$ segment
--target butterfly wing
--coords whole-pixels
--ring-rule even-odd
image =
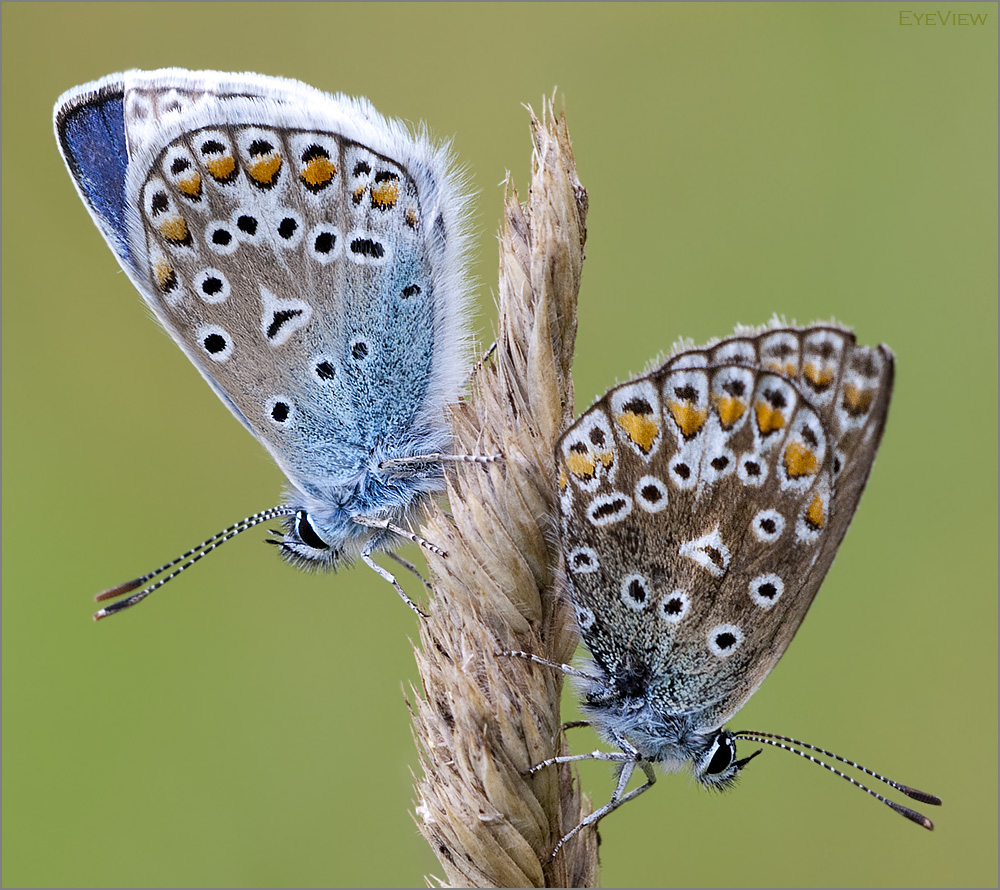
[[[332,96],[291,80],[170,69],[115,75],[68,92],[55,107],[55,127],[61,151],[80,194],[116,256],[152,311],[237,418],[265,445],[294,484],[314,497],[336,499],[338,490],[356,484],[373,452],[389,457],[447,449],[443,407],[457,397],[466,368],[464,202],[447,152],[377,113],[366,101]]]
[[[557,446],[563,534],[568,573],[585,643],[623,692],[649,690],[664,714],[692,715],[704,729],[719,727],[743,705],[784,652],[805,615],[847,529],[867,479],[884,427],[892,387],[893,359],[887,348],[858,347],[849,330],[820,326],[803,329],[784,328],[729,338],[708,348],[680,353],[656,370],[608,392],[567,431]]]

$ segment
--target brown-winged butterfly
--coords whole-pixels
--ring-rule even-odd
[[[764,329],[746,329],[706,347],[679,351],[660,366],[608,391],[563,434],[556,447],[562,547],[567,588],[591,662],[584,670],[554,664],[580,681],[583,712],[618,751],[556,757],[532,768],[585,759],[609,760],[622,766],[612,798],[556,843],[552,856],[572,837],[655,783],[654,765],[691,765],[700,784],[725,788],[760,750],[739,760],[735,741],[748,740],[789,750],[828,768],[929,830],[931,820],[878,794],[805,751],[814,751],[857,769],[924,803],[938,805],[941,799],[887,779],[837,755],[784,736],[723,728],[766,678],[798,630],[848,528],[869,475],[885,426],[893,382],[894,360],[889,348],[858,346],[851,330],[832,324],[796,328],[774,322]],[[646,783],[625,793],[636,766],[645,773]]]

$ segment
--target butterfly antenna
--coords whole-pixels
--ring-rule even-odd
[[[166,572],[172,569],[168,574],[136,593],[101,609],[93,615],[95,622],[134,605],[159,588],[233,537],[261,523],[278,517],[294,515],[295,510],[285,507],[275,507],[252,515],[221,531],[157,569],[140,577],[108,589],[97,595],[94,600],[99,602],[125,595],[134,591]]]
[[[885,777],[867,768],[856,762],[842,757],[832,752],[789,737],[768,733],[749,731],[741,731],[732,733],[732,738],[765,744],[791,752],[812,762],[839,776],[877,799],[901,815],[929,830],[934,830],[933,822],[918,812],[886,798],[850,776],[812,755],[793,746],[799,746],[854,768],[875,779],[884,783],[911,798],[930,805],[940,806],[943,802],[939,797],[913,788]]]

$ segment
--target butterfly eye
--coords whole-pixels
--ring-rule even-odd
[[[703,772],[708,775],[719,775],[726,772],[734,761],[736,752],[734,743],[730,737],[720,734],[716,736],[712,747],[706,756],[708,763]]]
[[[726,730],[718,730],[704,754],[695,761],[695,776],[703,785],[722,790],[729,788],[734,784],[739,773],[748,762],[761,753],[761,749],[742,759],[736,759],[736,744],[733,733]]]
[[[300,511],[295,514],[294,531],[303,544],[317,550],[328,550],[329,546],[319,535],[316,531],[309,518],[308,514],[304,511]]]

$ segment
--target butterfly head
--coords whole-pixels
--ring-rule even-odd
[[[733,734],[723,728],[710,735],[707,745],[701,753],[693,759],[694,774],[699,783],[708,788],[720,790],[725,790],[733,786],[741,770],[763,750],[758,749],[745,758],[737,758],[736,743]]]
[[[307,504],[299,507],[282,521],[283,529],[271,531],[274,536],[267,542],[278,546],[283,557],[299,568],[325,570],[337,568],[345,561],[350,561],[374,549],[379,549],[385,541],[393,537],[393,533],[385,528],[379,528],[357,521],[349,511]]]

